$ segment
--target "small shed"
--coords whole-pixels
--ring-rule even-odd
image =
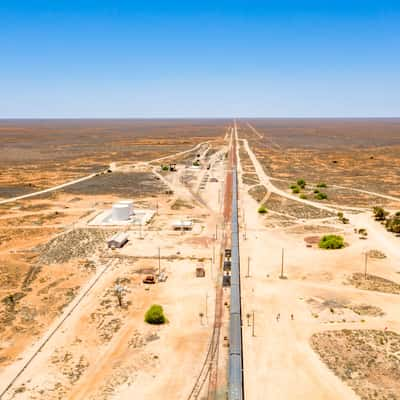
[[[123,232],[119,232],[110,238],[107,243],[109,248],[120,248],[124,246],[128,241],[128,236],[127,234]]]
[[[172,224],[174,230],[192,230],[193,226],[193,222],[190,220],[176,220],[178,221],[174,221]]]
[[[197,267],[196,270],[196,277],[205,277],[205,269],[202,267]]]

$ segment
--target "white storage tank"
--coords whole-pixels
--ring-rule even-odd
[[[129,213],[131,216],[134,212],[134,205],[132,200],[122,200],[117,203],[123,205],[128,205],[129,207]]]
[[[115,221],[125,221],[129,219],[130,213],[130,209],[129,205],[117,203],[112,206],[112,220]]]

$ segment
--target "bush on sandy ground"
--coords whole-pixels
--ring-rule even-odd
[[[395,216],[388,219],[387,219],[386,223],[386,227],[388,231],[396,233],[400,233],[400,216],[395,215]]]
[[[300,199],[307,199],[308,198],[306,194],[302,194],[298,197],[300,197]]]
[[[327,194],[320,192],[316,194],[315,197],[318,200],[324,200],[328,198]]]
[[[325,183],[318,183],[316,186],[319,188],[327,188],[327,184]]]
[[[344,247],[344,238],[338,235],[326,235],[324,236],[323,236],[319,243],[319,247],[325,249],[339,249]]]
[[[145,315],[145,321],[150,324],[154,324],[158,325],[163,324],[168,321],[167,320],[164,314],[163,307],[160,305],[153,304],[147,311]]]
[[[306,185],[306,181],[303,179],[299,179],[298,181],[297,179],[297,184],[300,188],[304,189]]]
[[[267,213],[268,212],[265,206],[263,206],[263,205],[258,208],[258,213],[263,214]]]
[[[295,186],[292,190],[292,193],[296,194],[300,193],[300,188],[296,186],[296,188]]]
[[[385,220],[387,215],[388,215],[388,212],[383,209],[382,207],[376,206],[373,208],[373,212],[375,219],[375,220],[379,221],[383,221]]]

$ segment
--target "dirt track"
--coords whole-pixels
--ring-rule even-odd
[[[274,216],[270,213],[263,217],[257,213],[258,204],[248,195],[248,186],[241,184],[241,202],[246,219],[246,226],[242,223],[241,230],[246,229],[246,239],[241,240],[241,255],[243,296],[242,300],[244,315],[255,313],[254,338],[252,334],[252,318],[244,321],[244,356],[245,388],[247,399],[289,399],[296,398],[319,399],[357,399],[358,395],[327,367],[311,347],[309,341],[313,333],[331,329],[357,329],[374,328],[382,329],[386,326],[395,331],[400,332],[400,322],[395,314],[400,302],[398,296],[360,290],[346,284],[346,276],[362,268],[362,255],[365,247],[382,249],[389,257],[383,261],[370,261],[369,269],[394,281],[399,281],[396,269],[400,260],[398,239],[387,233],[381,225],[373,221],[369,212],[357,215],[349,214],[350,225],[346,227],[329,222],[344,232],[349,245],[346,249],[331,253],[314,248],[306,248],[303,234],[293,233],[282,225],[280,229],[266,228],[266,223]],[[303,200],[275,187],[244,140],[244,146],[248,151],[260,181],[271,192],[287,198],[296,203],[335,212],[335,208]],[[351,309],[344,307],[332,314],[328,306],[323,306],[333,301],[349,304],[366,304],[378,306],[386,315],[378,317],[359,317]],[[368,243],[364,244],[354,235],[353,227],[365,226],[369,233]],[[285,248],[284,274],[287,279],[280,279],[282,248]],[[292,222],[299,228],[307,221],[298,219]],[[244,277],[250,261],[250,278]]]

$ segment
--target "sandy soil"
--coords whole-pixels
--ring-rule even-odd
[[[17,295],[4,302],[4,308],[12,307],[18,321],[29,303],[36,311],[31,320],[36,330],[20,329],[14,339],[8,331],[1,341],[3,367],[0,371],[1,390],[11,381],[12,386],[2,398],[9,399],[71,399],[152,398],[186,398],[191,391],[207,354],[214,321],[216,284],[219,272],[219,256],[224,235],[221,213],[223,205],[226,146],[206,147],[200,151],[201,169],[192,170],[183,164],[177,164],[178,172],[160,173],[158,166],[138,164],[139,170],[163,180],[158,186],[166,185],[173,190],[173,195],[164,195],[157,187],[156,197],[134,197],[135,206],[158,209],[158,213],[147,227],[121,228],[128,233],[130,240],[123,249],[112,251],[106,248],[105,239],[115,231],[116,227],[92,228],[86,224],[97,214],[108,207],[119,197],[113,190],[102,191],[101,187],[93,194],[89,194],[86,187],[73,191],[56,192],[43,198],[34,198],[3,205],[0,216],[0,228],[4,231],[3,253],[8,265],[11,259],[9,246],[13,223],[17,220],[21,230],[33,231],[38,239],[32,242],[27,235],[24,242],[14,241],[13,248],[32,255],[44,265],[31,284],[29,293],[20,299]],[[149,306],[156,303],[163,305],[168,321],[165,326],[151,326],[144,322],[144,313]],[[4,297],[16,292],[32,264],[32,260],[13,277],[15,287],[5,287]],[[168,277],[167,281],[148,286],[141,282],[147,273],[158,274],[159,266]],[[191,232],[177,232],[172,229],[173,220],[191,218],[195,224]],[[123,299],[123,307],[119,307],[113,289],[117,282],[127,289]],[[64,288],[68,291],[72,285],[74,291],[68,301],[60,305]],[[196,278],[195,269],[200,266],[205,267],[206,278]],[[17,380],[12,380],[32,356],[32,360]],[[226,346],[218,357],[222,365],[226,361]],[[133,164],[122,164],[123,173],[137,167]],[[225,391],[226,380],[219,375],[218,385]],[[177,371],[185,371],[185,379],[177,379]],[[84,269],[86,262],[93,268]],[[38,312],[47,307],[48,313]],[[159,248],[161,257],[159,265],[158,259]],[[207,381],[203,390],[208,389]]]
[[[214,140],[224,134],[227,121],[187,120],[160,120],[156,121],[134,120],[45,120],[39,121],[27,120],[23,121],[3,120],[0,124],[0,140],[2,145],[0,151],[0,198],[9,198],[40,190],[104,170],[114,163],[147,161],[186,150],[208,139]]]
[[[397,311],[400,301],[399,295],[359,289],[349,284],[348,279],[354,273],[362,273],[364,266],[364,252],[370,249],[379,249],[389,256],[383,259],[368,259],[368,273],[399,283],[399,267],[400,255],[396,249],[399,239],[387,233],[381,225],[374,222],[369,212],[350,216],[351,221],[349,225],[338,224],[333,217],[319,218],[310,223],[306,215],[301,214],[286,216],[291,224],[274,223],[273,227],[268,224],[269,219],[276,219],[277,215],[272,212],[263,217],[257,213],[258,204],[248,193],[248,185],[240,184],[240,202],[243,206],[241,228],[247,230],[241,241],[242,299],[243,313],[251,318],[244,317],[244,379],[246,397],[253,399],[291,399],[296,398],[319,399],[357,399],[357,394],[328,368],[311,347],[310,339],[314,333],[335,329],[389,329],[399,332],[400,328]],[[333,251],[322,250],[315,246],[306,247],[305,237],[328,232],[331,226],[331,233],[343,234],[347,245],[344,249]],[[365,226],[369,233],[368,240],[360,240],[354,229]],[[280,279],[282,254],[284,248],[284,279]],[[296,213],[296,208],[279,211]],[[252,318],[253,312],[255,321],[253,334]],[[250,277],[246,277],[249,265]]]
[[[66,141],[65,126],[23,128],[20,138],[8,123],[0,125],[0,137],[7,142],[9,158],[20,154],[19,169],[4,169],[0,177],[0,198],[27,193],[93,172],[91,168],[110,167],[113,172],[71,189],[0,205],[0,392],[11,384],[3,399],[187,399],[204,365],[211,365],[199,397],[205,396],[210,386],[220,400],[225,397],[229,322],[229,288],[216,297],[220,277],[220,254],[229,243],[224,217],[230,214],[223,195],[229,193],[227,155],[233,129],[225,130],[226,122],[186,122],[175,128],[167,121],[161,125],[119,123],[114,144],[98,140],[111,126],[71,126],[72,140]],[[328,123],[323,129],[295,120],[284,134],[281,120],[270,125],[252,120],[250,124],[240,123],[239,167],[243,330],[245,394],[247,399],[357,399],[357,386],[370,381],[348,383],[327,361],[324,347],[318,354],[311,345],[313,337],[334,331],[340,339],[343,329],[400,332],[398,286],[400,282],[400,240],[372,218],[369,205],[379,200],[395,210],[398,204],[393,184],[397,182],[395,157],[397,142],[398,123],[393,121],[383,128],[377,121],[374,127],[385,133],[377,144],[358,122],[347,124]],[[136,206],[159,211],[148,226],[141,228],[91,227],[87,223],[121,197],[132,196]],[[300,176],[313,184],[325,179],[329,186],[329,201],[303,200],[289,190],[287,185]],[[162,304],[169,322],[163,326],[150,326],[143,321],[146,309],[154,303]],[[320,236],[329,233],[343,235],[347,246],[337,251],[320,250],[317,245]],[[122,250],[107,250],[105,239],[117,230],[126,230],[130,240]],[[222,307],[216,357],[206,359],[214,329],[215,310],[220,299]],[[28,134],[36,140],[44,134],[47,151],[18,152]],[[195,224],[191,232],[175,232],[171,225],[174,220],[191,218]],[[159,272],[159,267],[169,279],[146,287],[142,282],[146,274]],[[177,172],[162,171],[159,164],[171,162],[170,155],[176,153]],[[363,281],[366,252],[380,250],[386,257],[367,257],[368,281]],[[114,290],[116,283],[124,286],[123,306],[119,307]],[[53,148],[64,149],[66,159],[53,161]],[[379,168],[368,177],[357,168],[361,161],[367,170]],[[333,148],[338,129],[342,130],[340,149]],[[336,355],[344,366],[348,362],[340,346]],[[196,278],[195,269],[204,266],[206,278]],[[256,212],[261,203],[270,208],[265,216]],[[349,223],[340,223],[336,212],[343,211]],[[343,177],[346,188],[334,188],[338,177]],[[369,232],[366,239],[357,233],[360,228]],[[344,126],[355,131],[353,135],[343,134]],[[343,347],[351,346],[357,359],[357,347],[346,342]],[[361,150],[360,141],[365,140],[370,147]],[[279,279],[284,248],[283,279]],[[199,158],[201,168],[193,168],[193,162]],[[357,148],[355,157],[345,147]]]

